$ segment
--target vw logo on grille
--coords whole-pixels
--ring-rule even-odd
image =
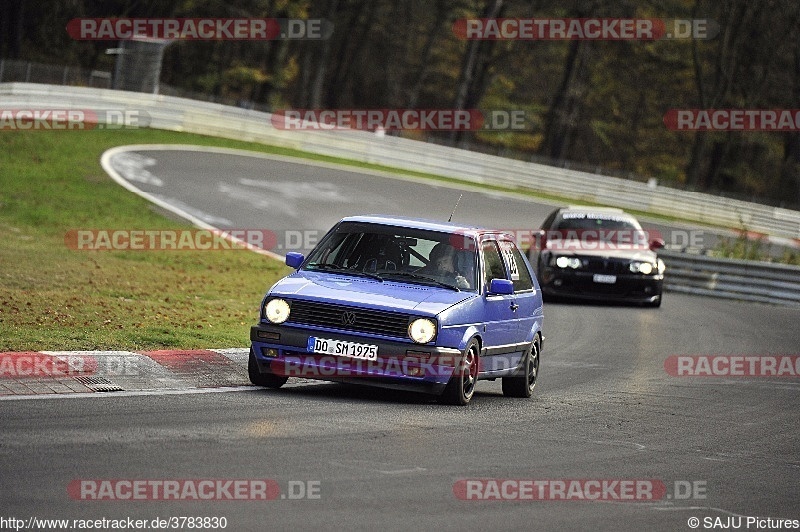
[[[356,314],[350,311],[346,311],[342,313],[341,320],[344,325],[352,325],[355,323],[356,319]]]

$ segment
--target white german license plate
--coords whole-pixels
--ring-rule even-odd
[[[367,360],[377,360],[378,345],[366,344],[314,337],[309,337],[307,347],[307,352],[341,356]]]
[[[617,279],[618,278],[614,275],[593,274],[593,280],[595,283],[610,284],[615,284]]]

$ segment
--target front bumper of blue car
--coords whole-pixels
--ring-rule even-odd
[[[260,372],[289,377],[296,377],[350,383],[435,394],[441,394],[454,373],[460,366],[463,354],[458,349],[379,338],[374,336],[339,333],[311,328],[282,325],[278,326],[262,322],[251,327],[250,337],[253,351]],[[372,359],[351,357],[315,352],[312,346],[314,338],[323,338],[330,341],[377,346],[377,355]]]

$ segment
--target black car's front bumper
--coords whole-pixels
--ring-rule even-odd
[[[462,358],[462,353],[457,349],[414,344],[400,341],[396,341],[289,326],[261,323],[251,327],[250,337],[253,351],[260,372],[290,377],[296,377],[361,384],[441,395]],[[367,361],[338,356],[312,353],[308,351],[308,340],[311,336],[357,343],[377,345],[379,357],[374,361]]]
[[[597,282],[593,279],[595,274],[606,275],[605,273],[547,267],[542,270],[538,277],[544,295],[586,300],[601,301],[623,301],[641,303],[655,303],[661,297],[663,289],[663,274],[648,275],[640,274],[615,274],[616,281],[610,284]]]

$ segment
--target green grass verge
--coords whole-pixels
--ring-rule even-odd
[[[148,202],[114,183],[99,166],[99,157],[107,148],[132,143],[188,143],[253,149],[253,145],[171,132],[149,130],[116,132],[0,132],[0,351],[49,350],[195,348],[247,346],[250,325],[257,320],[258,304],[266,289],[289,269],[277,261],[245,250],[137,252],[79,251],[68,249],[63,238],[69,229],[93,228],[182,229],[189,224],[167,219]]]
[[[749,239],[744,234],[736,238],[722,238],[712,251],[712,255],[717,257],[744,260],[772,262],[797,266],[800,266],[800,253],[793,250],[785,249],[777,256],[773,253],[770,245],[762,239]]]

